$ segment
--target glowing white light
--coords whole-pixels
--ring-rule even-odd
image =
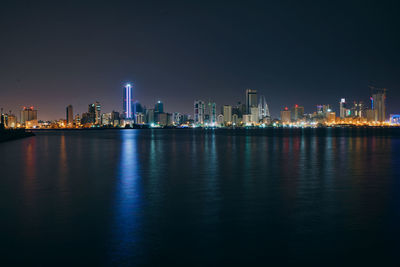
[[[131,97],[132,90],[131,89],[131,84],[129,83],[127,83],[125,87],[126,101],[126,118],[131,119],[132,115],[131,114]]]

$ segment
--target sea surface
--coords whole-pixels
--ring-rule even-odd
[[[400,266],[400,129],[355,129],[277,129],[255,130],[210,130],[182,129],[37,131],[36,136],[0,144],[0,266]]]

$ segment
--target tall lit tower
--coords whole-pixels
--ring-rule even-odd
[[[246,89],[246,110],[247,114],[250,114],[251,112],[251,108],[254,107],[258,107],[257,94],[257,90],[250,89]]]
[[[66,117],[67,125],[71,126],[73,123],[73,109],[72,105],[68,105],[66,108]]]
[[[342,98],[339,104],[340,104],[340,118],[344,118],[346,115],[346,103],[345,98]]]
[[[95,123],[99,125],[101,124],[101,107],[100,102],[96,101],[95,104]]]
[[[382,122],[386,120],[386,89],[384,88],[374,88],[373,90],[371,99],[372,103],[372,109],[376,111],[378,121]]]
[[[209,116],[209,122],[211,125],[215,125],[216,123],[217,118],[216,111],[216,103],[214,102],[209,102],[207,108],[206,112]]]
[[[204,123],[205,107],[205,102],[201,100],[196,100],[194,103],[194,120],[195,124],[201,125]]]
[[[125,119],[132,119],[134,118],[133,111],[133,96],[132,91],[133,89],[131,84],[129,83],[127,83],[123,88],[123,110]]]
[[[259,119],[262,120],[263,118],[270,117],[269,109],[267,104],[265,96],[261,95],[258,103],[259,115]]]

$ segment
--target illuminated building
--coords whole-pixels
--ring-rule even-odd
[[[100,103],[96,101],[95,104],[95,123],[99,125],[101,124],[101,107]]]
[[[261,95],[258,103],[259,115],[259,120],[262,120],[267,117],[270,117],[270,114],[268,106],[266,101],[265,96]]]
[[[232,106],[228,105],[224,105],[223,108],[224,123],[225,125],[233,123],[232,122]]]
[[[245,126],[247,126],[253,124],[252,121],[251,114],[244,114],[242,117],[242,121]]]
[[[132,120],[133,118],[133,95],[132,93],[133,89],[132,85],[129,83],[127,83],[123,88],[123,108],[124,118],[128,120]]]
[[[115,128],[115,126],[119,126],[120,124],[120,113],[115,111],[112,111],[111,114],[111,123]]]
[[[325,117],[327,113],[332,111],[332,110],[329,104],[325,104],[327,105],[322,105],[322,111],[324,115]]]
[[[372,104],[372,109],[375,110],[376,110],[377,116],[377,121],[384,122],[386,119],[386,89],[384,88],[374,88],[373,93],[371,98]]]
[[[356,102],[355,100],[354,105],[351,111],[351,115],[354,117],[359,117],[360,119],[363,115],[363,102]]]
[[[6,124],[7,128],[16,128],[17,126],[17,117],[14,115],[11,114],[7,116],[7,119]]]
[[[146,112],[146,120],[148,124],[156,123],[155,122],[155,114],[154,109],[147,109]]]
[[[240,122],[239,118],[237,114],[233,114],[232,117],[232,124],[235,125],[239,125],[240,123]]]
[[[243,114],[246,114],[246,104],[242,103],[239,101],[236,106],[232,108],[232,114],[237,114],[239,118],[242,118]]]
[[[138,124],[144,124],[145,122],[145,117],[143,113],[135,113],[135,123]]]
[[[257,94],[257,90],[250,89],[246,89],[246,112],[247,114],[251,114],[251,108],[254,107],[258,107]]]
[[[68,126],[72,126],[74,121],[73,114],[73,109],[72,105],[68,105],[66,108],[66,122]]]
[[[334,112],[328,112],[326,115],[326,121],[330,123],[334,123],[336,119],[336,113]]]
[[[291,120],[295,121],[303,119],[304,115],[304,107],[300,106],[296,104],[292,109],[291,112]]]
[[[191,115],[186,114],[182,114],[182,123],[188,123],[192,122]]]
[[[182,115],[180,113],[176,112],[175,111],[172,115],[172,123],[175,125],[180,125],[182,122]]]
[[[78,125],[82,124],[81,123],[81,118],[79,114],[76,114],[75,117],[74,121],[75,119],[75,124]]]
[[[216,103],[214,102],[209,102],[207,106],[206,115],[208,115],[208,121],[210,125],[215,125],[217,120],[216,109]]]
[[[374,122],[378,121],[378,117],[377,110],[371,109],[367,109],[365,112],[366,116],[365,116],[368,122]]]
[[[254,106],[250,108],[250,114],[249,114],[251,119],[251,123],[253,124],[257,124],[259,121],[259,113],[258,113],[259,111],[258,106]]]
[[[286,107],[280,112],[281,118],[281,122],[284,123],[290,123],[291,121],[291,111]]]
[[[133,114],[135,119],[135,123],[136,123],[140,124],[136,121],[137,114],[144,113],[144,109],[140,103],[139,101],[135,101],[133,104]]]
[[[200,125],[204,124],[205,106],[205,105],[204,101],[200,100],[196,100],[194,103],[194,122],[196,125]]]
[[[159,112],[158,119],[157,123],[161,126],[167,126],[172,125],[171,114],[167,113],[160,113]]]
[[[37,121],[37,110],[34,110],[33,106],[28,108],[24,107],[24,108],[21,112],[21,124],[25,124],[30,121]]]
[[[220,113],[217,117],[217,122],[218,126],[223,126],[224,124],[224,116],[221,114]]]
[[[391,114],[390,117],[390,123],[393,124],[400,124],[400,114]]]
[[[340,118],[345,118],[346,116],[346,103],[345,98],[342,98],[339,104],[340,104],[340,115],[339,113]]]
[[[157,113],[163,113],[164,111],[164,106],[163,102],[159,101],[157,101],[157,104],[156,102],[154,112]]]
[[[111,113],[105,113],[101,115],[101,124],[105,126],[113,124],[111,122]]]
[[[82,114],[82,123],[87,124],[85,123],[89,123],[94,124],[96,121],[96,105],[94,104],[89,104],[88,107],[88,112]]]

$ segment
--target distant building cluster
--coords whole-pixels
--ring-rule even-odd
[[[279,118],[271,118],[266,97],[258,94],[256,89],[245,89],[245,102],[238,102],[234,105],[223,105],[218,109],[214,101],[195,100],[193,104],[193,115],[177,113],[165,113],[163,101],[157,101],[153,107],[149,108],[134,100],[133,95],[134,86],[129,83],[122,87],[122,112],[114,111],[107,113],[102,113],[101,103],[97,101],[88,105],[87,112],[80,114],[74,114],[73,106],[69,104],[66,108],[65,118],[53,121],[38,121],[38,111],[31,107],[24,107],[20,112],[19,120],[12,112],[6,113],[1,110],[2,127],[9,128],[81,128],[104,127],[118,128],[135,127],[264,127],[268,126],[283,127],[313,127],[317,125],[333,126],[338,125],[398,125],[400,121],[400,115],[390,115],[389,120],[386,113],[386,89],[382,88],[371,87],[370,105],[366,105],[361,101],[347,102],[345,98],[340,99],[337,113],[329,104],[317,105],[315,111],[311,113],[305,113],[304,107],[297,104],[290,108],[286,107],[282,108]]]

